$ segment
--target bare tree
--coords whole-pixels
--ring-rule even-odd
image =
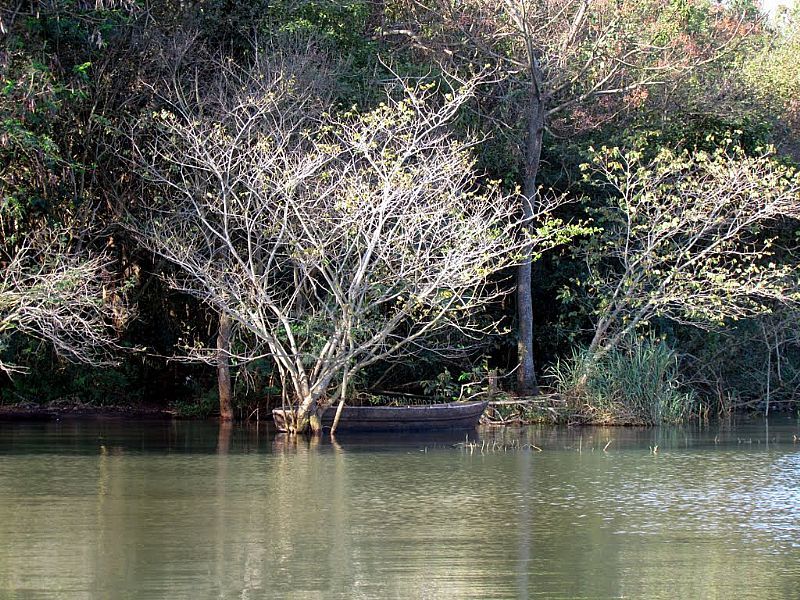
[[[198,42],[196,32],[187,29],[182,36],[173,37],[160,49],[162,54],[155,63],[159,68],[146,79],[145,85],[154,97],[184,119],[218,120],[245,136],[241,143],[245,146],[272,124],[259,120],[265,111],[269,111],[271,102],[281,106],[286,120],[283,124],[288,135],[313,115],[318,115],[335,87],[332,76],[334,72],[327,57],[311,45],[255,48],[252,67],[242,70],[225,55],[209,56],[208,49]],[[189,349],[189,360],[213,363],[217,370],[220,418],[223,422],[233,420],[233,398],[231,345],[247,333],[234,323],[225,311],[218,311],[217,350],[212,356],[194,347]],[[243,119],[234,122],[230,115],[243,110]],[[227,248],[219,242],[216,253],[224,254]],[[300,85],[305,91],[301,94],[293,93]],[[137,128],[140,134],[146,132],[147,126]]]
[[[225,66],[210,96],[188,101],[182,96],[172,99],[173,108],[157,114],[147,136],[137,138],[138,169],[155,187],[148,217],[132,225],[145,244],[180,268],[172,283],[226,314],[255,341],[243,358],[268,351],[289,383],[298,402],[294,431],[320,430],[319,414],[335,397],[344,397],[347,377],[384,358],[412,355],[436,339],[438,352],[458,351],[447,343],[447,332],[458,331],[462,339],[478,339],[497,330],[497,322],[485,319],[484,309],[506,292],[490,280],[494,274],[515,263],[524,244],[546,245],[552,241],[558,228],[541,228],[541,239],[522,239],[515,202],[492,183],[479,190],[470,149],[477,141],[458,141],[447,130],[462,103],[474,92],[474,81],[434,102],[434,90],[402,86],[400,100],[390,95],[374,111],[336,115],[315,112],[315,97],[300,88],[282,65],[260,63],[246,70]]]
[[[36,238],[24,242],[13,250],[11,255],[0,259],[0,337],[17,332],[51,343],[58,353],[70,359],[95,365],[113,364],[116,333],[128,317],[128,310],[110,275],[108,258],[102,255],[76,255],[66,244],[67,232],[40,232]],[[0,370],[8,373],[25,372],[25,367],[0,361]]]
[[[640,153],[606,149],[597,152],[587,176],[601,183],[618,200],[599,217],[603,233],[587,248],[588,284],[591,295],[599,300],[595,332],[588,351],[591,358],[601,355],[655,317],[667,317],[674,321],[708,328],[770,312],[777,305],[795,306],[800,297],[798,273],[791,249],[777,243],[780,224],[800,220],[800,176],[768,155],[752,157],[734,148],[710,154],[662,152],[652,160],[645,160]]]

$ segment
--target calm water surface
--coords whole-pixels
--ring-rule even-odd
[[[489,429],[471,435],[476,448],[464,447],[464,437],[352,438],[294,444],[264,427],[222,429],[207,423],[66,422],[47,424],[0,424],[0,595],[1,599],[56,598],[715,598],[800,598],[800,444],[797,420],[772,420],[683,429]]]

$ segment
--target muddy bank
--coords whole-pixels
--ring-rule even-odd
[[[75,419],[170,419],[176,416],[174,411],[156,406],[96,406],[70,401],[57,401],[46,404],[39,404],[28,402],[23,402],[12,405],[0,405],[0,422],[42,422]]]

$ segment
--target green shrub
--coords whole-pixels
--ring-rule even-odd
[[[195,418],[199,419],[206,418],[219,413],[219,396],[217,388],[213,386],[203,390],[196,383],[195,388],[199,393],[188,399],[177,399],[169,404],[172,409],[179,418]]]
[[[680,378],[677,354],[662,341],[636,338],[630,340],[592,361],[585,350],[575,350],[571,357],[557,361],[549,370],[548,375],[557,391],[566,398],[575,418],[595,423],[642,424],[677,423],[692,415],[696,404],[696,394],[685,387]]]

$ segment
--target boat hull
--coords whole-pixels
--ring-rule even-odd
[[[376,406],[344,406],[336,432],[353,431],[363,432],[378,431],[384,432],[397,431],[412,431],[470,429],[476,426],[488,403],[484,401],[476,402],[394,407]],[[284,409],[273,409],[273,417],[278,431],[287,431]],[[327,408],[322,417],[323,428],[331,428],[336,412],[336,405]]]

